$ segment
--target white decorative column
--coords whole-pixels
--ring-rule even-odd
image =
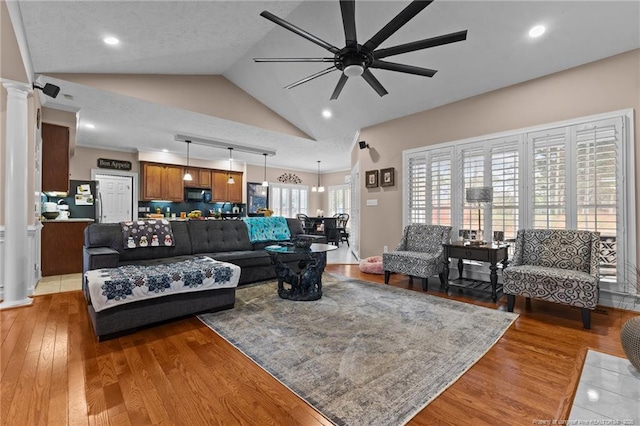
[[[27,193],[28,163],[28,108],[27,97],[31,90],[30,85],[12,82],[4,82],[3,86],[7,89],[6,118],[6,139],[4,192],[5,196],[4,205],[5,230],[4,251],[4,281],[3,296],[4,300],[0,305],[0,309],[31,305],[33,301],[28,296],[29,279],[30,275],[27,267],[28,251],[28,217],[31,211]]]

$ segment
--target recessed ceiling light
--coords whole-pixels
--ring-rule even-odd
[[[538,37],[545,33],[546,29],[543,25],[536,25],[530,29],[529,34],[530,37]]]
[[[85,126],[87,128],[91,129],[95,129],[96,126],[94,124],[90,123],[86,123]]]
[[[332,116],[332,112],[330,110],[326,109],[322,111],[322,116],[325,118],[331,118]]]
[[[103,40],[104,43],[110,45],[115,45],[119,44],[120,40],[115,37],[105,37]]]

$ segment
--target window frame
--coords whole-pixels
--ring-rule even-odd
[[[292,214],[291,218],[295,218],[297,213],[308,214],[309,204],[309,186],[305,185],[288,184],[280,183],[270,183],[269,189],[270,203],[270,208],[274,211],[274,215],[281,216],[281,211],[282,197],[280,193],[279,200],[279,205],[276,209],[274,191],[276,189],[282,191],[283,189],[289,191],[289,209],[292,210],[294,205],[291,195],[293,190],[301,191],[298,196],[298,204],[301,205],[300,200],[302,191],[306,191],[305,202],[306,200],[306,206],[300,207],[298,212],[289,212]]]
[[[531,174],[532,170],[529,135],[534,133],[587,124],[598,121],[620,118],[622,122],[619,145],[616,154],[617,165],[616,179],[621,188],[620,198],[617,202],[618,219],[617,224],[617,236],[627,236],[619,239],[616,249],[618,261],[617,272],[617,281],[600,285],[603,290],[621,294],[630,294],[630,290],[623,285],[631,279],[629,266],[637,264],[636,229],[636,213],[635,208],[636,196],[635,159],[634,145],[635,139],[633,121],[634,109],[624,109],[615,111],[529,127],[415,148],[403,151],[403,226],[410,224],[409,209],[409,192],[410,176],[409,163],[411,159],[435,150],[452,149],[457,166],[459,167],[460,151],[464,146],[483,145],[486,151],[490,153],[491,142],[498,139],[520,137],[519,182],[520,205],[519,214],[519,228],[529,227],[533,225],[533,207]],[[457,196],[452,197],[453,223],[452,240],[457,240],[458,230],[462,223],[462,209],[464,205],[461,173],[459,169],[452,172],[453,188],[458,191]],[[576,212],[574,208],[576,180],[573,163],[576,161],[575,152],[568,152],[567,184],[570,188],[566,196],[568,201],[566,215],[573,217]],[[484,222],[490,229],[492,221],[486,208]],[[568,139],[568,151],[576,151],[570,142],[574,139]],[[485,174],[485,184],[491,185],[490,175]],[[490,155],[485,155],[485,161],[491,161]]]

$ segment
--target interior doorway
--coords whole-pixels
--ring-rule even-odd
[[[134,220],[134,214],[137,214],[137,174],[131,173],[115,172],[111,173],[103,170],[97,171],[92,171],[92,179],[98,181],[98,198],[100,205],[100,222],[107,223],[116,223],[127,220]]]

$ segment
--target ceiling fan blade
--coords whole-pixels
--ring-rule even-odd
[[[338,53],[340,49],[321,39],[278,17],[267,11],[263,11],[260,15],[267,19],[300,36],[324,48],[333,53]]]
[[[286,89],[290,89],[304,83],[321,76],[333,71],[337,69],[335,66],[333,66],[326,69],[311,75],[284,87]]]
[[[331,96],[330,100],[336,100],[340,94],[343,88],[349,77],[343,74],[341,74],[340,78]]]
[[[346,45],[347,47],[356,48],[357,46],[357,40],[355,20],[355,0],[340,0],[340,4],[345,35]]]
[[[433,77],[438,70],[435,70],[402,64],[384,61],[378,60],[374,60],[370,66],[370,68],[382,69],[400,72],[417,75],[429,77]]]
[[[420,1],[416,0],[411,3],[397,15],[386,25],[368,41],[364,45],[369,51],[373,51],[383,42],[430,4],[431,4],[433,0],[425,1]]]
[[[374,54],[375,58],[381,58],[424,49],[443,45],[466,40],[467,36],[467,30],[452,33],[431,38],[408,43],[395,46],[375,51]]]
[[[373,75],[369,70],[370,69],[366,69],[362,75],[362,76],[369,84],[378,94],[379,96],[383,96],[389,93],[386,90],[381,84]]]
[[[253,58],[254,62],[259,62],[257,63],[266,62],[334,62],[334,58]]]

